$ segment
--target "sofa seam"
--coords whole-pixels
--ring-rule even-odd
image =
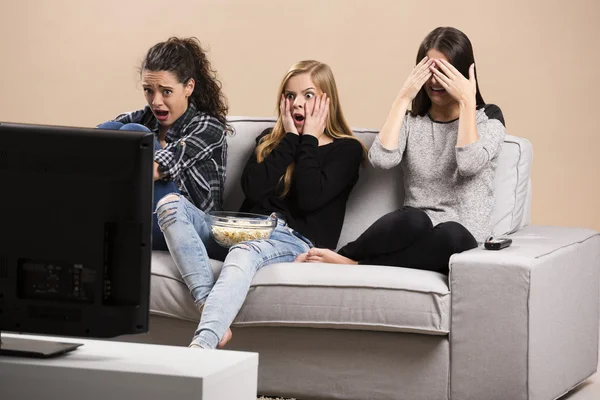
[[[515,232],[519,228],[513,228],[513,226],[515,215],[517,203],[517,194],[518,184],[520,180],[520,174],[519,165],[521,164],[521,160],[523,155],[522,147],[520,143],[512,139],[508,139],[503,142],[513,143],[517,145],[519,149],[519,155],[516,166],[517,181],[517,185],[515,185],[514,191],[512,212],[510,213],[511,219],[509,230],[506,234],[510,234]]]
[[[229,123],[248,122],[263,122],[267,123],[276,122],[276,119],[272,118],[268,118],[264,119],[256,118],[252,119],[248,118],[249,119],[240,119],[228,120]]]
[[[517,164],[516,172],[517,176],[517,185],[515,185],[514,194],[513,204],[514,204],[513,208],[513,212],[511,214],[511,222],[510,229],[511,233],[516,230],[513,226],[514,222],[515,215],[517,203],[517,196],[518,184],[520,181],[520,171],[519,166],[521,162],[522,154],[522,148],[520,143],[515,142],[517,145],[519,149],[519,156]]]
[[[353,324],[346,322],[336,322],[330,321],[326,322],[310,321],[299,321],[295,322],[283,321],[275,321],[264,320],[260,321],[234,321],[231,326],[267,326],[292,327],[306,327],[310,328],[311,326],[316,329],[324,329],[322,328],[315,328],[315,326],[329,326],[344,325],[352,327],[379,328],[393,328],[384,332],[407,333],[424,334],[430,336],[448,336],[450,332],[449,330],[433,330],[413,328],[409,326],[404,326],[380,324]],[[331,328],[331,329],[350,330],[376,330],[374,329]]]
[[[185,285],[185,281],[182,280],[172,276],[167,275],[163,273],[161,273],[151,272],[151,275],[154,276],[160,277],[175,281],[181,283]]]
[[[297,284],[265,283],[260,283],[258,284],[251,284],[250,288],[251,287],[268,287],[270,286],[287,287],[320,288],[335,289],[333,288],[346,289],[366,289],[379,290],[398,291],[415,293],[428,294],[432,294],[444,297],[450,296],[451,292],[449,291],[443,293],[432,291],[427,291],[414,289],[396,288],[390,288],[371,286],[339,285],[333,286],[322,284],[317,285],[313,284]]]
[[[540,259],[544,257],[548,256],[560,250],[573,246],[582,244],[595,237],[600,235],[599,231],[594,233],[587,237],[578,241],[576,241],[566,244],[542,254],[535,256],[534,259]]]
[[[196,323],[198,323],[198,321],[194,320],[195,319],[181,317],[181,316],[166,312],[152,309],[150,309],[150,314],[159,316],[168,317],[179,320],[184,321]]]

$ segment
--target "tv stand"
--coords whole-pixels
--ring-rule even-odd
[[[69,352],[65,356],[48,359],[12,357],[0,357],[0,400],[25,399],[69,399],[77,397],[87,400],[179,399],[226,400],[257,400],[258,353],[196,349],[177,346],[167,346],[121,342],[110,340],[92,340],[85,338],[76,338],[84,345],[76,351]],[[7,339],[16,337],[68,342],[69,338],[21,335],[4,332]]]
[[[59,356],[71,351],[83,345],[82,343],[68,343],[43,340],[37,340],[29,338],[3,337],[0,330],[0,356],[30,357],[31,358],[51,358]]]

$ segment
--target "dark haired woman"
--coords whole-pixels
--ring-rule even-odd
[[[141,66],[141,78],[147,106],[142,110],[120,115],[115,120],[98,125],[100,129],[144,130],[155,133],[154,180],[154,208],[161,198],[170,193],[180,193],[202,211],[220,210],[222,206],[227,153],[226,134],[227,126],[226,122],[227,106],[220,84],[197,38],[171,38],[150,48]],[[168,250],[155,214],[153,226],[153,249]]]
[[[435,271],[447,274],[450,255],[477,247],[492,231],[491,219],[494,202],[493,182],[498,158],[505,136],[504,120],[499,107],[484,102],[478,88],[472,46],[466,35],[455,28],[441,27],[430,32],[420,46],[415,67],[394,101],[388,117],[369,152],[369,159],[375,167],[388,169],[400,164],[404,175],[405,197],[404,207],[381,217],[356,240],[347,244],[337,252],[325,249],[314,248],[298,257],[296,261],[397,266]],[[407,112],[408,107],[412,102],[412,110]]]

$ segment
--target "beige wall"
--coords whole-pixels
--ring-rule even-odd
[[[600,164],[598,156],[600,145],[597,108],[600,89],[600,2],[596,0],[499,1],[485,2],[466,0],[393,1],[336,1],[150,0],[139,1],[127,0],[21,0],[14,2],[3,0],[0,6],[0,120],[53,124],[93,126],[122,112],[143,107],[143,97],[135,69],[148,47],[172,35],[195,35],[211,48],[209,55],[220,75],[230,103],[230,115],[272,116],[278,83],[290,64],[301,59],[312,58],[328,63],[334,69],[345,113],[352,126],[380,128],[387,114],[391,102],[412,67],[420,41],[431,30],[439,25],[454,26],[464,31],[473,41],[482,94],[487,102],[498,104],[504,111],[508,132],[531,140],[534,150],[533,178],[534,194],[532,217],[533,223],[588,227],[600,230]]]

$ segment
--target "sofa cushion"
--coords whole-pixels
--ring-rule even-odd
[[[305,264],[283,263],[264,267],[254,278],[249,294],[235,321],[235,326],[283,326],[333,328],[422,333],[422,334],[443,335],[449,333],[449,318],[450,296],[446,276],[433,272],[390,267],[362,265],[354,266],[309,263]]]
[[[347,266],[327,264],[306,264],[283,263],[265,266],[255,275],[245,302],[234,322],[234,326],[288,326],[407,332],[437,335],[446,335],[449,331],[449,317],[450,297],[446,276],[433,272],[381,266]],[[152,314],[168,316],[198,322],[200,315],[174,263],[168,253],[155,251],[152,260],[151,297],[150,308]],[[217,276],[221,262],[213,261],[213,270]]]
[[[168,252],[152,250],[150,293],[150,311],[152,314],[192,321],[198,321],[200,317],[200,313],[198,309],[195,305],[192,297],[172,258]],[[219,273],[222,265],[221,261],[211,260],[211,266],[216,278]]]
[[[240,183],[243,170],[256,145],[256,139],[264,130],[273,126],[276,120],[272,118],[258,118],[236,117],[229,117],[228,120],[233,129],[233,133],[227,137],[228,147],[227,163],[224,196],[224,210],[239,210],[244,199],[244,195]]]
[[[530,173],[532,161],[532,149],[531,144],[528,140],[510,135],[506,135],[502,150],[499,156],[494,182],[495,194],[495,204],[492,217],[492,236],[498,236],[512,233],[527,225],[529,220],[528,209],[530,202],[528,195],[530,195]]]
[[[337,250],[347,243],[353,241],[377,220],[384,215],[403,206],[404,198],[404,190],[401,167],[400,166],[387,170],[374,168],[367,160],[360,170],[359,179],[351,193],[347,202],[344,223],[338,243]],[[354,132],[367,148],[370,148],[378,132],[368,130],[354,129]]]

